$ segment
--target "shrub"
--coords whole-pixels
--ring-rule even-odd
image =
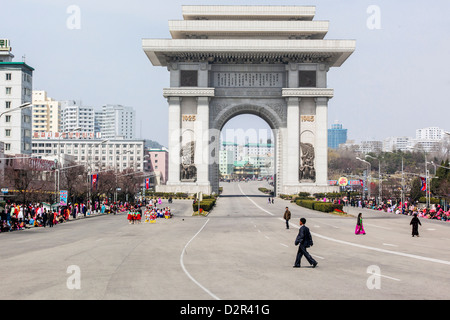
[[[214,207],[216,200],[214,199],[203,199],[200,203],[200,208],[204,211],[210,212],[209,211]],[[197,202],[193,203],[193,211],[195,212],[199,210],[199,203],[196,201]]]
[[[308,200],[300,199],[295,201],[297,205],[313,210],[329,213],[330,212],[332,212],[337,209],[342,211],[343,209],[343,204],[333,204],[333,203],[310,200]]]
[[[326,213],[332,212],[336,209],[341,210],[342,212],[343,206],[343,205],[336,204],[325,202],[316,202],[314,205],[314,210],[315,210],[323,212],[328,212]]]
[[[300,200],[296,200],[296,204],[303,207],[314,210],[314,205],[316,202],[317,201],[310,200],[298,199]]]

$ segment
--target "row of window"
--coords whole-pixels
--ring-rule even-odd
[[[32,92],[31,89],[23,87],[22,90],[22,94],[26,96],[31,95]],[[7,95],[11,95],[12,93],[12,87],[5,87],[5,94]]]
[[[119,149],[122,147],[122,149],[128,149],[126,148],[134,149],[135,147],[139,148],[143,146],[142,145],[130,144],[111,144],[109,145],[103,145],[99,146],[103,149],[106,149],[107,147]],[[38,147],[43,148],[41,147],[52,148],[57,148],[59,143],[33,143],[33,147]],[[81,147],[82,148],[94,146],[94,144],[74,143],[68,143],[67,146],[68,147],[70,148],[72,146],[75,148]],[[62,148],[66,147],[66,145],[63,141],[59,145]],[[141,150],[138,149],[137,152],[139,155]],[[127,150],[122,150],[123,153]],[[129,150],[132,151],[134,150]]]
[[[24,143],[23,141],[22,146],[22,148],[27,151],[31,150],[31,145],[28,143]],[[11,144],[9,143],[5,143],[4,146],[4,150],[7,151],[11,151]]]
[[[31,76],[25,73],[23,73],[22,76],[22,80],[25,82],[31,82]],[[12,73],[5,73],[5,80],[7,81],[11,81],[12,79]]]
[[[31,121],[31,117],[27,115],[23,115],[22,120],[25,123],[30,123]],[[12,115],[5,115],[5,123],[11,123],[12,119]]]

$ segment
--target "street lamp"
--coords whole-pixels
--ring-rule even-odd
[[[0,119],[4,114],[13,112],[19,110],[27,108],[31,106],[33,104],[29,102],[27,103],[25,103],[15,108],[7,110],[0,114]]]
[[[370,162],[369,162],[358,157],[356,157],[356,159],[369,165],[368,171],[366,177],[366,182],[368,179],[369,184],[368,185],[366,184],[368,191],[368,198],[369,200],[371,196],[370,185],[370,178],[371,170],[371,166]]]
[[[59,133],[58,140],[58,147],[57,154],[58,152],[57,163],[57,197],[60,193],[60,173],[61,167],[60,169],[61,163],[61,133]],[[73,129],[73,132],[80,131],[83,129],[80,127]],[[55,204],[56,203],[58,202],[56,198]]]
[[[421,150],[424,152],[425,164],[425,177],[426,191],[425,189],[426,195],[426,207],[428,210],[430,202],[430,197],[428,185],[428,171],[427,164],[428,164],[426,151],[425,150]],[[406,147],[409,149],[412,149],[419,150],[418,148],[411,146]]]
[[[88,208],[90,211],[91,207],[91,187],[90,183],[91,167],[91,163],[89,155],[89,150],[90,152],[91,148],[101,145],[109,141],[109,139],[106,139],[102,141],[91,145],[88,148],[87,158],[86,162],[88,169],[87,181],[88,187]]]
[[[381,170],[381,166],[380,159],[378,158],[373,157],[369,155],[366,155],[365,158],[370,158],[376,160],[378,160],[379,174],[379,189],[378,204],[381,204],[382,198],[382,185]]]

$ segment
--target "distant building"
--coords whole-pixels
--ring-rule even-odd
[[[227,150],[220,150],[219,153],[219,158],[220,162],[219,167],[219,171],[222,177],[226,178],[230,178],[233,173],[233,166],[235,159],[235,154],[233,151]]]
[[[166,184],[168,177],[168,172],[169,154],[166,148],[160,149],[146,149],[145,153],[144,166],[144,170],[150,173],[154,173],[154,184],[158,185],[162,184]]]
[[[121,105],[114,105],[108,104],[103,106],[101,111],[95,111],[95,131],[100,130],[102,138],[113,139],[135,139],[135,124],[136,120],[134,108],[130,107],[126,107]]]
[[[335,122],[328,131],[328,148],[334,149],[338,149],[340,144],[345,144],[347,141],[347,129],[343,129],[343,125],[336,122]]]
[[[234,164],[234,168],[233,172],[234,178],[241,179],[246,179],[248,178],[252,179],[252,178],[260,176],[261,170],[248,162],[249,161],[235,161]]]
[[[47,96],[47,92],[34,90],[32,93],[32,128],[33,132],[54,132],[60,132],[60,125],[61,103]]]
[[[445,135],[444,130],[437,127],[430,127],[428,128],[417,129],[416,132],[416,139],[420,141],[431,140],[441,140],[443,139]]]
[[[42,156],[56,155],[60,152],[63,155],[73,156],[73,161],[79,164],[84,164],[92,171],[103,171],[107,170],[122,171],[129,169],[136,171],[144,171],[144,140],[125,140],[121,139],[113,140],[85,139],[65,139],[43,138],[37,138],[33,140],[33,155]]]
[[[32,82],[34,69],[24,62],[13,62],[14,55],[11,52],[9,40],[5,39],[0,39],[0,115],[1,113],[0,141],[4,142],[4,151],[6,155],[17,154],[31,154],[32,124],[32,113],[31,108],[17,109],[24,104],[32,102]]]
[[[94,107],[83,106],[80,101],[68,100],[70,101],[61,101],[61,132],[73,132],[78,130],[82,132],[89,133],[94,133]]]
[[[412,138],[408,137],[387,137],[383,142],[383,150],[384,152],[403,151],[408,151],[410,147],[412,142]]]
[[[229,151],[232,153],[233,162],[236,161],[240,160],[239,155],[239,146],[238,144],[233,142],[228,142],[224,141],[221,143],[221,147],[220,150]]]
[[[362,141],[356,151],[360,153],[366,154],[371,153],[378,153],[382,152],[383,146],[383,142],[381,141]]]

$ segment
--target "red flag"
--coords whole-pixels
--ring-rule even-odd
[[[147,189],[149,189],[150,185],[150,178],[146,178],[145,181],[146,190]]]
[[[93,189],[96,189],[97,188],[98,180],[98,174],[95,174],[91,175],[91,185]]]
[[[422,177],[420,177],[422,183],[421,190],[422,191],[426,191],[427,189],[427,187],[426,178]]]

